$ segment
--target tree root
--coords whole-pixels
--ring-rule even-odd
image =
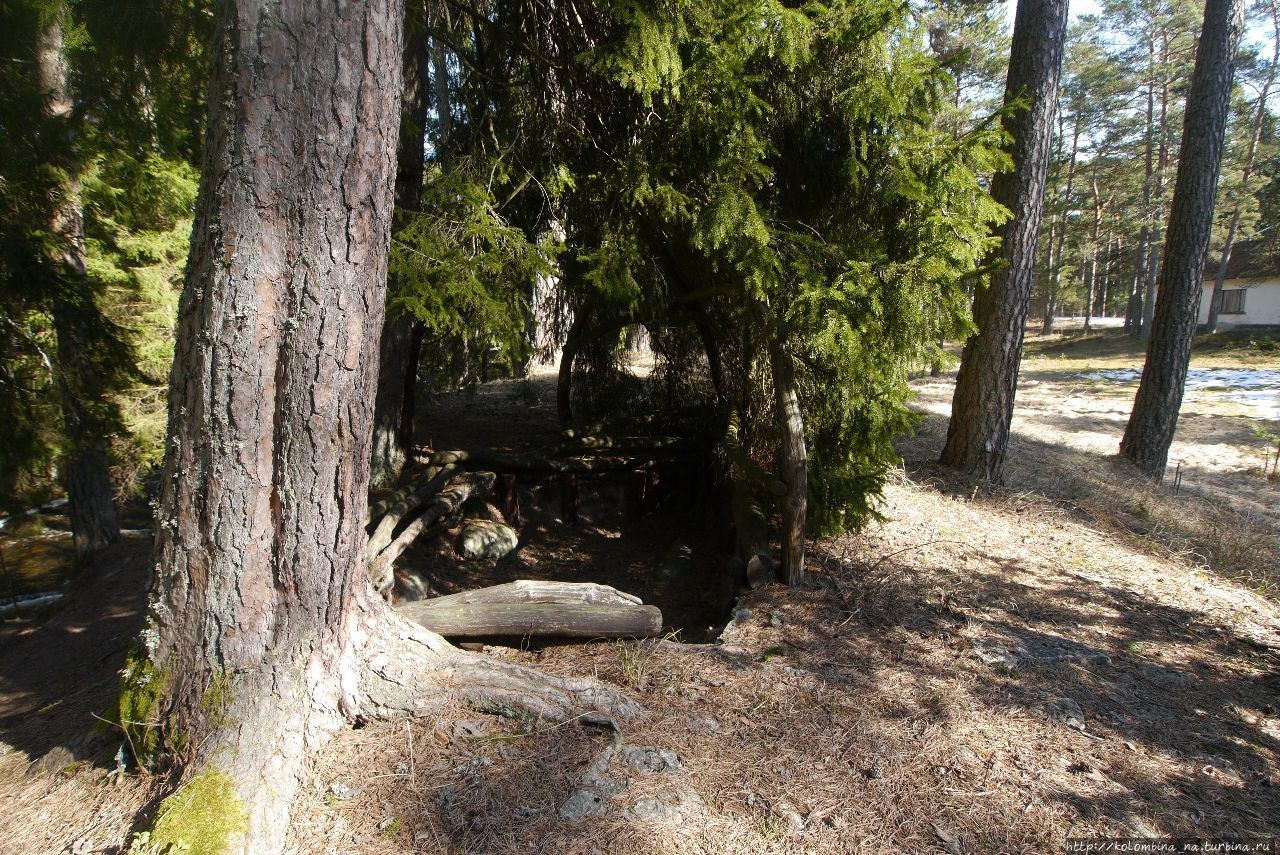
[[[588,679],[554,677],[531,668],[456,649],[439,636],[387,610],[385,616],[380,617],[376,635],[370,636],[356,706],[359,715],[382,718],[429,713],[451,701],[460,701],[482,712],[554,722],[578,721],[618,728],[618,721],[641,713],[642,707],[621,692]]]

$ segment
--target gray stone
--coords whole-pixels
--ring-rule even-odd
[[[566,821],[576,822],[592,816],[602,816],[606,811],[606,798],[600,794],[590,789],[584,788],[573,791],[559,809],[559,816]]]
[[[656,797],[648,796],[637,799],[628,812],[631,819],[655,823],[678,823],[686,821],[701,811],[704,806],[700,796],[687,785],[680,785],[674,789],[661,793]]]
[[[620,760],[627,765],[640,770],[652,772],[666,772],[680,768],[680,762],[677,754],[670,750],[636,746],[624,746],[619,753]]]
[[[456,548],[460,556],[467,560],[496,559],[502,558],[514,552],[518,544],[518,535],[515,530],[503,523],[486,520],[470,520],[464,526],[458,537]]]
[[[1017,652],[1011,650],[1003,644],[989,640],[981,640],[973,642],[973,650],[978,659],[989,665],[995,665],[1010,668],[1016,668],[1021,658]]]
[[[75,756],[66,748],[62,746],[55,746],[29,766],[29,772],[40,774],[51,775],[58,774],[73,767],[76,762]]]
[[[796,807],[789,803],[784,801],[779,801],[773,807],[774,813],[786,821],[791,830],[795,832],[803,831],[805,825],[805,821]]]
[[[1082,732],[1086,729],[1085,714],[1079,703],[1066,696],[1050,700],[1045,706],[1045,710],[1050,717],[1060,721],[1072,728]]]
[[[677,806],[662,800],[650,797],[645,797],[636,801],[632,809],[632,814],[639,820],[660,823],[676,822],[680,821],[680,813]]]

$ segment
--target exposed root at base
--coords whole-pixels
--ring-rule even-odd
[[[554,677],[533,669],[454,648],[437,635],[389,611],[379,617],[377,635],[369,638],[365,667],[360,682],[361,703],[357,705],[358,715],[381,718],[428,713],[455,699],[483,712],[554,722],[576,721],[618,728],[617,721],[640,713],[643,707],[619,691],[588,679]]]

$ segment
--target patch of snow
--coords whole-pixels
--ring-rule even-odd
[[[1257,417],[1270,420],[1280,419],[1280,370],[1264,369],[1190,368],[1188,372],[1185,389],[1188,393],[1193,392],[1201,393],[1208,397],[1239,403],[1251,408]],[[1139,369],[1126,368],[1122,369],[1102,369],[1077,375],[1084,379],[1123,382],[1137,382],[1142,374]]]

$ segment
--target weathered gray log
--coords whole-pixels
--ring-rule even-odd
[[[425,531],[450,518],[459,512],[464,502],[470,497],[487,495],[493,488],[497,476],[489,472],[474,472],[457,477],[442,490],[426,501],[421,514],[377,554],[370,551],[369,577],[376,590],[383,592],[389,591],[394,581],[392,569],[395,560]]]
[[[512,582],[435,598],[427,601],[435,605],[471,605],[501,603],[539,603],[613,605],[619,606],[642,605],[640,597],[601,584],[535,580],[518,580]]]
[[[513,603],[439,604],[439,600],[426,600],[401,605],[396,608],[406,617],[443,636],[468,637],[499,635],[512,636],[530,635],[586,638],[649,637],[659,635],[662,630],[662,615],[657,607],[646,605],[608,605],[585,603]]]
[[[439,467],[429,466],[425,470],[413,478],[409,483],[378,501],[370,504],[366,512],[365,525],[370,525],[374,520],[378,520],[387,512],[390,507],[406,498],[438,474]]]
[[[435,473],[424,480],[419,479],[400,493],[388,507],[370,536],[367,546],[367,553],[371,559],[383,551],[391,542],[393,533],[401,521],[444,487],[459,471],[455,466],[445,466],[439,469],[432,468],[427,471]]]

